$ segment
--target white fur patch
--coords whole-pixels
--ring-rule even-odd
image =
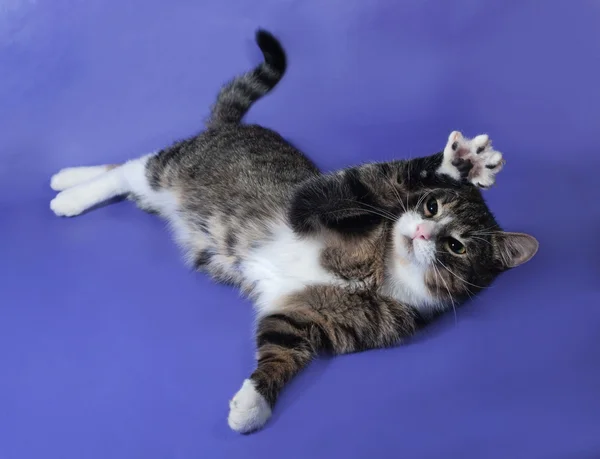
[[[50,203],[50,207],[56,215],[69,217],[78,215],[90,208],[112,198],[132,192],[141,194],[149,188],[145,175],[145,167],[148,157],[144,157],[130,161],[114,169],[106,170],[106,166],[97,166],[104,167],[105,172],[98,174],[94,177],[60,192]],[[90,177],[92,172],[88,166],[83,168],[72,168],[59,173],[53,177],[54,185],[58,186],[70,180],[83,179],[84,176]]]
[[[408,211],[403,214],[394,227],[394,248],[387,261],[386,281],[382,292],[402,303],[408,304],[426,312],[438,306],[439,301],[431,295],[425,283],[425,275],[436,256],[435,236],[437,232],[436,226],[441,224],[427,219],[431,227],[432,240],[412,240],[417,226],[425,221],[419,214],[413,211]]]
[[[51,178],[51,187],[56,190],[63,190],[51,201],[50,206],[57,216],[75,216],[94,206],[114,197],[133,193],[141,207],[148,208],[158,212],[166,219],[173,234],[175,241],[184,249],[191,260],[196,244],[189,229],[178,213],[178,203],[177,196],[172,192],[164,189],[156,191],[151,188],[146,177],[146,163],[154,153],[126,162],[122,165],[115,167],[104,166],[74,167],[63,169]]]
[[[101,166],[77,167],[73,167],[62,169],[56,174],[52,176],[50,183],[51,188],[56,191],[62,191],[67,189],[84,183],[99,176],[108,171],[108,166],[100,165]]]
[[[448,217],[441,222],[423,219],[417,212],[411,211],[403,213],[394,228],[395,249],[398,254],[404,258],[408,259],[424,268],[428,267],[435,259],[435,249],[436,251],[435,239],[440,227],[448,222]],[[417,225],[426,225],[431,236],[431,240],[412,239],[417,229]],[[407,247],[408,239],[413,247]]]
[[[481,134],[471,139],[464,137],[459,131],[453,131],[450,135],[444,150],[443,162],[436,173],[448,175],[459,181],[461,177],[460,171],[451,163],[457,158],[470,161],[473,166],[472,170],[469,174],[469,181],[476,186],[484,188],[488,188],[495,183],[495,177],[502,169],[505,162],[501,153],[493,149],[491,139],[485,134]]]
[[[128,192],[122,178],[120,168],[117,168],[82,184],[69,188],[59,193],[50,203],[50,207],[57,216],[65,216],[69,217],[78,215],[90,208],[109,199]]]
[[[323,242],[313,238],[300,238],[284,222],[274,226],[272,238],[264,243],[259,247],[250,251],[249,255],[242,264],[243,275],[250,283],[255,285],[255,290],[258,294],[256,305],[259,315],[267,314],[274,311],[277,307],[277,301],[280,297],[300,290],[309,285],[320,284],[330,284],[339,282],[338,278],[323,268],[320,263],[320,255],[324,246]]]
[[[157,192],[151,189],[146,178],[146,162],[151,155],[146,155],[140,158],[128,161],[122,165],[112,168],[105,166],[77,167],[67,168],[54,175],[51,180],[51,187],[56,190],[62,190],[50,203],[51,208],[58,216],[75,216],[96,205],[115,197],[132,193],[136,195],[142,204],[162,212],[168,213],[173,211],[174,201],[171,193]]]
[[[430,311],[434,309],[439,305],[439,301],[432,296],[424,282],[426,269],[418,265],[393,257],[388,263],[388,272],[386,276],[386,281],[382,289],[382,293],[393,298],[399,302],[405,304],[410,305],[424,312]]]
[[[268,420],[271,416],[272,411],[269,405],[262,395],[259,394],[253,383],[250,379],[246,379],[241,388],[236,394],[230,402],[230,410],[228,418],[228,423],[231,429],[240,433],[248,433],[260,429]]]

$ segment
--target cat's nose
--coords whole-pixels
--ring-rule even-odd
[[[415,232],[413,236],[413,239],[420,239],[429,240],[431,234],[430,230],[424,223],[420,223],[422,224],[417,225]]]

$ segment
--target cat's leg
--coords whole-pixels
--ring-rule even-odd
[[[469,182],[477,187],[486,188],[494,184],[496,174],[502,170],[504,162],[501,152],[494,150],[488,135],[479,135],[472,139],[465,138],[457,130],[450,134],[444,151],[429,156],[403,161],[368,164],[349,168],[330,174],[319,175],[304,182],[295,190],[288,213],[289,220],[295,232],[302,234],[315,233],[324,227],[343,233],[356,235],[368,233],[384,219],[394,220],[399,205],[412,190],[430,187],[454,187],[459,182]]]
[[[75,216],[99,204],[116,197],[132,194],[141,198],[150,197],[153,193],[146,176],[146,163],[154,155],[150,154],[117,166],[98,166],[91,168],[87,168],[79,173],[76,168],[64,170],[53,177],[54,185],[58,187],[67,186],[68,182],[74,185],[63,190],[50,202],[50,207],[57,216]]]
[[[60,170],[60,171],[52,176],[50,183],[51,188],[56,191],[62,191],[77,185],[84,183],[101,175],[110,170],[119,166],[117,163],[113,165],[101,165],[93,166],[71,167]]]
[[[366,234],[381,222],[382,218],[391,218],[388,208],[390,203],[395,202],[396,196],[393,191],[394,183],[389,170],[384,171],[385,165],[375,164],[352,167],[333,173],[320,175],[304,182],[295,191],[288,212],[288,217],[294,231],[300,234],[306,234],[318,232],[323,227],[347,234]]]
[[[475,137],[471,139],[464,137],[459,131],[453,131],[449,136],[448,140],[443,152],[443,161],[436,173],[447,175],[457,180],[466,180],[481,188],[488,188],[494,184],[496,175],[502,170],[505,162],[501,153],[492,147],[492,143],[488,136],[484,134]]]
[[[261,428],[269,419],[277,399],[284,386],[320,353],[342,354],[395,345],[414,333],[417,327],[417,312],[390,299],[365,292],[353,293],[342,288],[330,286],[313,286],[287,298],[276,312],[261,318],[257,330],[257,367],[230,402],[229,425],[232,429],[241,433],[247,433]]]

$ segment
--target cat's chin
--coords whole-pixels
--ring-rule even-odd
[[[435,242],[421,239],[413,239],[405,235],[402,235],[397,244],[397,254],[412,264],[418,265],[423,268],[429,267],[433,262],[435,258]]]

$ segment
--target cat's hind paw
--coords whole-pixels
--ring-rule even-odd
[[[248,433],[261,429],[271,416],[272,411],[268,403],[262,395],[257,391],[255,386],[251,379],[246,379],[241,388],[236,394],[230,402],[230,410],[228,418],[228,423],[231,429],[240,433]]]
[[[471,139],[464,137],[459,131],[453,131],[450,135],[447,143],[444,149],[442,166],[438,169],[438,173],[445,174],[450,176],[457,180],[465,180],[480,188],[490,188],[495,182],[495,177],[497,173],[501,171],[505,163],[502,153],[493,149],[491,140],[489,139],[488,135],[482,134]]]
[[[50,186],[54,191],[62,191],[86,182],[99,176],[106,172],[110,166],[103,166],[71,167],[63,169],[51,177]]]
[[[50,203],[51,210],[58,216],[71,217],[79,215],[89,207],[87,196],[82,193],[78,193],[73,189],[69,189],[59,193]]]

